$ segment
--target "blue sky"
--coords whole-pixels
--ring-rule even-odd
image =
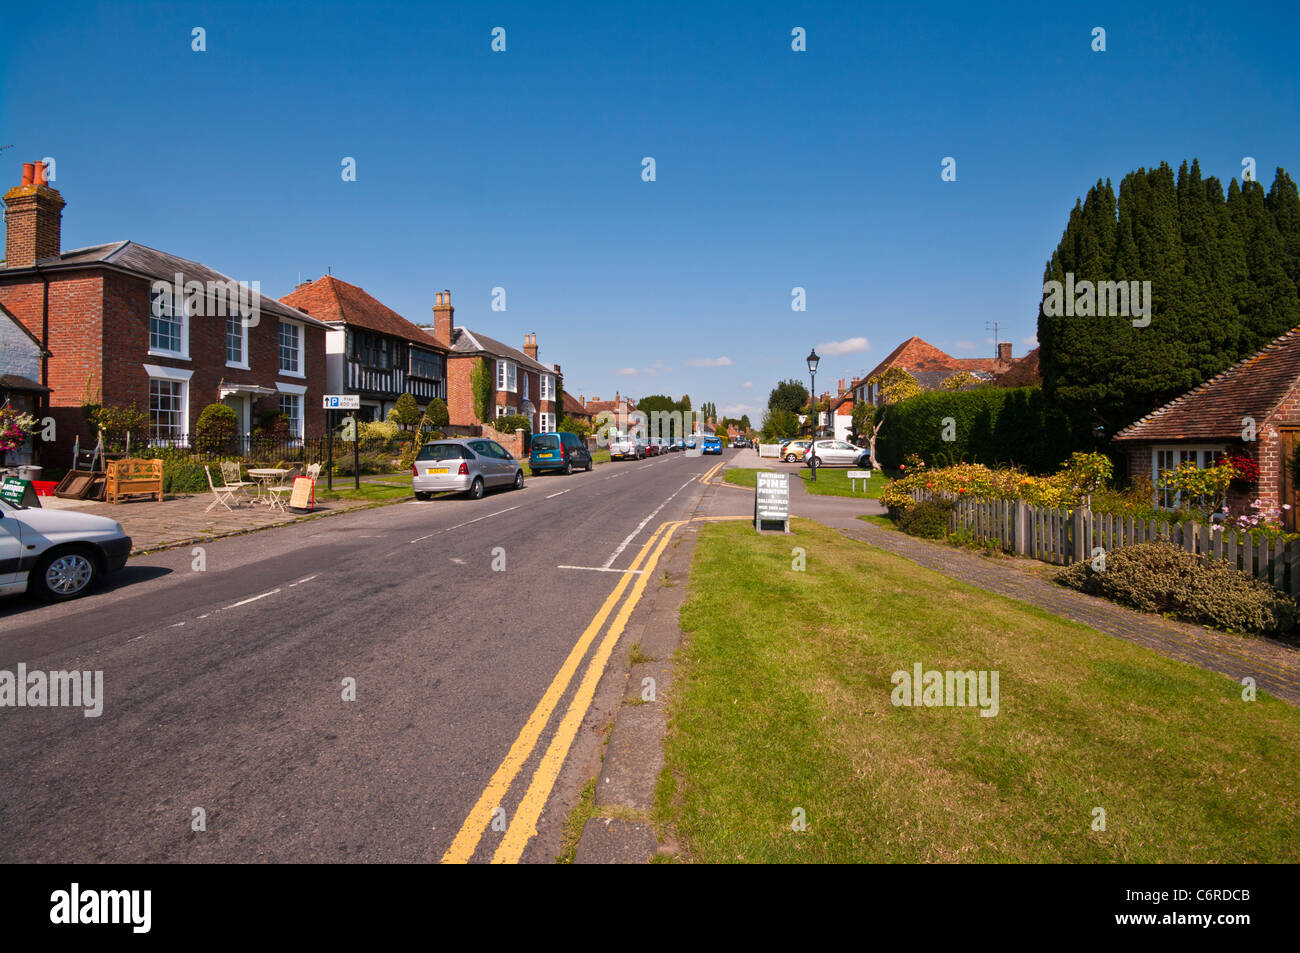
[[[817,388],[868,369],[914,333],[958,356],[992,356],[991,320],[1020,355],[1032,344],[1043,269],[1075,200],[1097,179],[1195,156],[1226,184],[1252,155],[1267,186],[1277,165],[1299,173],[1297,6],[1196,4],[978,5],[738,3],[368,5],[319,1],[308,4],[44,4],[9,22],[0,37],[0,146],[0,185],[18,184],[21,163],[53,155],[64,199],[64,248],[128,238],[208,264],[278,296],[330,269],[418,323],[430,322],[434,291],[451,288],[458,322],[517,345],[535,330],[544,361],[561,363],[569,392],[591,395],[670,393],[757,415],[776,380],[805,376],[808,348],[865,337],[868,347],[824,359]],[[957,181],[940,181],[943,157],[957,159]],[[341,180],[342,157],[357,159],[357,182]],[[791,311],[792,287],[807,289],[807,311]],[[806,28],[807,52],[791,51],[792,28]],[[642,157],[655,157],[657,181],[641,181]],[[191,28],[206,29],[206,52],[191,51]],[[507,311],[490,310],[495,286],[506,288]],[[506,29],[506,52],[489,49],[495,26]],[[1106,29],[1106,53],[1090,49],[1095,26]]]

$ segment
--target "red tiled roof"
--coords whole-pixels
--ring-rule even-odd
[[[1041,378],[1039,372],[1039,348],[1035,347],[1023,357],[1013,363],[1010,368],[999,373],[995,378],[995,383],[1001,387],[1012,387],[1031,386],[1041,383]]]
[[[418,327],[379,301],[359,287],[328,275],[298,288],[280,299],[282,303],[305,311],[313,317],[326,322],[342,322],[352,326],[390,335],[434,349],[445,351],[426,330]]]
[[[891,352],[871,371],[863,379],[868,380],[892,366],[897,365],[909,371],[955,369],[959,366],[955,359],[917,336],[914,336],[906,340]]]
[[[569,416],[587,417],[592,416],[592,411],[583,405],[580,401],[567,391],[563,391],[562,413]]]
[[[1242,417],[1252,417],[1260,426],[1300,379],[1300,328],[1296,328],[1274,340],[1267,347],[1149,414],[1117,433],[1113,439],[1117,441],[1208,440],[1239,439],[1243,428]]]

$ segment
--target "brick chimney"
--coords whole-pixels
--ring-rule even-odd
[[[998,361],[1009,363],[1013,360],[1012,355],[1012,344],[1009,342],[1000,342],[998,345]]]
[[[5,264],[7,268],[29,267],[37,261],[59,255],[61,248],[61,215],[65,202],[58,191],[48,186],[44,162],[23,164],[22,184],[9,190],[3,197],[7,220]]]
[[[451,304],[449,289],[436,293],[436,303],[433,308],[434,316],[434,322],[433,337],[438,343],[447,348],[451,347],[454,308]]]
[[[536,341],[536,333],[526,334],[523,350],[528,357],[535,361],[538,359],[538,347]]]

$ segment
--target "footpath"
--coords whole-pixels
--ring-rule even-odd
[[[888,551],[955,580],[1014,599],[1233,679],[1253,678],[1258,688],[1294,705],[1300,705],[1300,651],[1273,640],[1232,635],[1130,609],[1056,585],[1049,579],[1055,568],[1031,559],[984,555],[913,537],[857,518],[862,515],[883,515],[886,509],[875,500],[809,494],[794,468],[776,465],[771,468],[791,472],[791,515],[814,520],[862,542]],[[586,821],[575,858],[576,863],[642,863],[673,850],[674,845],[660,842],[650,819],[655,784],[664,764],[662,746],[673,679],[672,656],[682,642],[677,613],[685,599],[691,557],[701,520],[686,527],[668,562],[666,584],[647,594],[637,625],[629,627],[628,644],[638,644],[649,660],[632,665],[622,706],[617,711],[596,788],[594,814]],[[754,490],[723,483],[720,472],[703,493],[695,515],[714,518],[752,515]],[[643,677],[656,678],[656,702],[647,705],[641,699]],[[771,462],[744,453],[733,460],[742,467],[767,467]]]

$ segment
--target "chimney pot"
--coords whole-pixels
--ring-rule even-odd
[[[22,167],[22,185],[26,186],[34,184],[35,168],[34,163],[24,163]]]
[[[34,165],[34,184],[40,186],[46,186],[48,183],[46,175],[46,166],[44,162],[36,162]]]

